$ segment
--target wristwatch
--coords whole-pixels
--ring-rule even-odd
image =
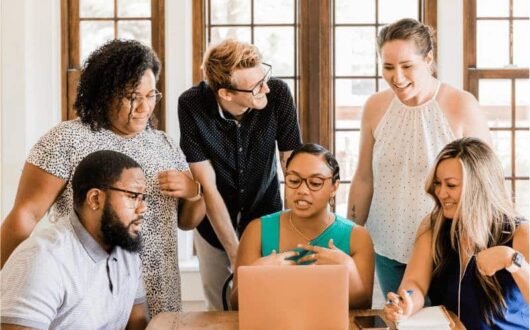
[[[186,200],[193,202],[197,201],[202,198],[202,188],[201,184],[197,181],[194,182],[197,184],[197,195],[193,197],[189,198],[186,198]]]
[[[522,254],[516,251],[513,255],[511,260],[511,264],[507,267],[506,268],[507,271],[511,273],[517,272],[521,267],[523,262],[524,258]]]

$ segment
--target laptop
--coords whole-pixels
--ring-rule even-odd
[[[239,329],[349,329],[349,295],[348,272],[346,267],[342,265],[310,265],[306,266],[242,266],[238,268]]]

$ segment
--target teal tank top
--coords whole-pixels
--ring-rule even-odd
[[[335,221],[323,232],[311,241],[310,240],[310,245],[318,246],[328,248],[329,240],[333,239],[335,246],[342,251],[349,255],[350,255],[350,239],[352,229],[356,226],[353,222],[335,214]],[[261,217],[261,251],[262,257],[271,254],[273,250],[280,252],[279,243],[280,215],[286,211],[282,211]],[[292,249],[300,254],[299,255],[288,260],[296,261],[306,255],[314,254],[313,252],[305,250],[301,248]],[[311,261],[303,264],[309,264],[315,261]]]

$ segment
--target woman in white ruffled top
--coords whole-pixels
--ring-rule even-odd
[[[366,226],[374,241],[376,256],[376,273],[384,295],[397,289],[400,283],[413,246],[416,231],[422,218],[432,210],[433,202],[424,191],[424,182],[437,154],[445,145],[458,138],[469,136],[477,137],[491,144],[491,139],[485,119],[480,112],[477,100],[470,94],[441,82],[433,76],[435,70],[434,55],[434,38],[432,28],[413,19],[403,19],[384,27],[380,32],[377,39],[384,77],[390,88],[372,95],[364,105],[362,120],[359,160],[350,190],[348,205],[348,217],[358,224]]]

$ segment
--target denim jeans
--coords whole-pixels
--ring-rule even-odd
[[[376,254],[375,261],[375,265],[377,277],[385,300],[387,299],[387,292],[394,292],[396,293],[402,280],[405,271],[406,265],[397,261],[378,254]]]

